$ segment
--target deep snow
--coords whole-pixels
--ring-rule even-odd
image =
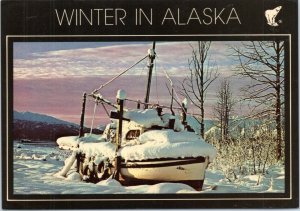
[[[268,169],[268,174],[264,175],[253,175],[241,176],[236,182],[230,182],[226,180],[222,172],[208,168],[206,172],[206,177],[204,182],[203,191],[196,191],[192,188],[184,184],[174,183],[162,183],[154,185],[144,185],[125,187],[121,185],[118,181],[111,179],[104,180],[96,184],[83,182],[79,180],[79,175],[75,172],[69,172],[66,178],[56,175],[64,167],[64,160],[71,155],[71,151],[61,150],[57,146],[45,145],[31,145],[14,142],[14,160],[13,164],[14,172],[14,185],[13,190],[15,194],[112,194],[131,194],[136,193],[140,194],[173,193],[193,193],[198,194],[209,193],[249,193],[284,192],[284,181],[285,177],[284,170],[284,166],[280,165],[273,166]]]

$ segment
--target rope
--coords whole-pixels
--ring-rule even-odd
[[[108,116],[109,117],[110,117],[109,113],[105,106],[103,102],[101,102],[101,104],[105,111]]]
[[[154,67],[155,77],[156,81],[155,79],[156,91],[156,95],[157,103],[159,104],[158,89],[158,76],[156,66],[156,60],[153,62],[155,62]]]
[[[92,93],[96,93],[97,92],[104,87],[112,82],[119,77],[124,74],[138,64],[149,56],[150,55],[147,55],[141,59],[137,62],[128,68],[124,71],[122,72],[118,75],[114,77],[110,80],[106,82],[106,83],[102,85],[98,88],[93,91]]]
[[[92,133],[93,127],[95,116],[97,106],[97,102],[95,102],[94,108],[93,117],[90,130],[90,136]]]
[[[160,105],[156,103],[148,103],[142,102],[139,100],[125,99],[126,101],[139,103],[144,105],[157,106],[163,108],[171,108],[169,107],[170,106]],[[172,107],[176,109],[181,109],[181,107]]]
[[[166,108],[170,109],[170,106],[160,105],[153,103],[146,103],[142,102],[139,100],[125,99],[126,101],[138,103],[145,105],[146,104],[150,106],[157,106],[161,108]],[[194,116],[201,116],[201,114],[194,113],[188,112],[184,112],[187,114]],[[182,107],[173,107],[173,109],[182,110],[183,110]]]

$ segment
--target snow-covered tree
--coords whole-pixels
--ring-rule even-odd
[[[208,58],[208,53],[210,48],[211,42],[209,41],[198,41],[196,47],[191,45],[192,49],[192,56],[189,62],[189,74],[182,83],[182,90],[183,90],[182,94],[200,110],[200,133],[201,137],[204,137],[204,126],[205,108],[204,110],[205,95],[207,90],[210,85],[218,76],[216,69],[210,65],[210,62]]]
[[[228,140],[229,136],[229,125],[230,117],[232,114],[234,103],[233,97],[229,80],[223,79],[219,88],[217,91],[217,100],[216,104],[214,108],[215,117],[217,121],[217,125],[220,130],[220,135],[221,141]]]
[[[252,108],[251,116],[260,118],[272,116],[276,126],[276,145],[277,161],[282,157],[282,120],[283,116],[284,92],[284,42],[279,40],[275,40],[273,41],[255,41],[242,43],[242,47],[233,47],[234,55],[238,60],[239,64],[237,68],[238,74],[243,77],[250,78],[252,82],[244,87],[243,90],[245,96],[244,100],[249,101]]]

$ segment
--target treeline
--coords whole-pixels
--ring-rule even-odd
[[[229,44],[227,49],[228,57],[232,58],[232,63],[228,68],[232,73],[230,77],[219,78],[218,66],[211,60],[210,49],[212,42],[208,41],[200,41],[193,45],[191,43],[191,56],[188,62],[188,73],[186,78],[182,81],[181,88],[181,94],[192,102],[199,111],[198,119],[200,123],[200,131],[197,131],[202,137],[216,146],[218,150],[217,165],[227,172],[228,178],[236,178],[238,173],[265,173],[267,165],[284,160],[284,150],[285,144],[284,140],[285,104],[285,79],[284,75],[285,69],[285,41],[275,39],[267,41],[255,41],[235,42],[235,46]],[[209,137],[204,132],[204,123],[206,108],[206,96],[211,84],[217,81],[219,82],[219,87],[215,91],[216,101],[213,107],[214,119],[216,123],[214,132],[210,131]],[[235,110],[238,106],[243,107],[243,113],[238,115],[246,120],[259,120],[252,128],[245,125],[236,126],[234,116]],[[235,97],[232,91],[232,86],[230,80],[233,77],[238,78],[244,86],[240,89],[239,98]]]
[[[56,141],[58,137],[69,136],[74,136],[79,134],[79,126],[63,124],[52,124],[40,122],[21,120],[15,120],[13,124],[13,134],[13,139],[16,140],[27,139],[35,141]],[[98,129],[93,129],[93,133],[98,134],[102,133],[102,131]],[[89,133],[91,129],[87,128],[83,128],[85,133]]]

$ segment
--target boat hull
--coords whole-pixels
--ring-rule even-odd
[[[208,158],[200,157],[195,158],[161,159],[156,159],[141,161],[132,161],[122,162],[120,171],[122,178],[121,182],[125,185],[150,184],[154,184],[164,182],[169,182],[184,183],[189,185],[198,190],[201,190],[205,176],[205,170],[208,164]]]

